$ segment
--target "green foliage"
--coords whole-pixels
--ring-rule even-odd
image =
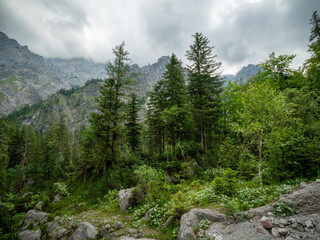
[[[222,177],[216,177],[213,182],[214,188],[217,194],[222,194],[230,196],[235,192],[237,182],[237,178],[236,177],[238,172],[230,169],[225,169],[223,172]]]
[[[53,188],[55,193],[63,196],[68,196],[70,194],[67,189],[67,185],[63,182],[58,182],[53,184]]]
[[[199,225],[200,229],[204,230],[209,229],[212,223],[211,221],[207,219],[204,219],[199,221]]]
[[[274,205],[275,211],[273,212],[277,215],[286,216],[290,216],[300,212],[299,210],[295,210],[290,206],[291,202],[287,200],[283,199],[285,198],[280,198]]]

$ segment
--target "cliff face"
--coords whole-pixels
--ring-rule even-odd
[[[9,113],[15,109],[27,104],[34,104],[34,103],[47,98],[61,88],[70,88],[70,85],[50,71],[43,57],[33,53],[29,50],[27,46],[22,46],[15,40],[8,38],[4,33],[0,32],[0,117]]]
[[[45,100],[62,88],[68,89],[72,86],[83,86],[89,79],[102,79],[106,77],[105,63],[98,63],[82,58],[65,59],[55,58],[46,59],[30,51],[27,46],[21,46],[16,40],[8,38],[4,33],[0,32],[0,117],[8,114],[15,110],[20,108],[27,104],[32,105],[42,100]],[[169,61],[169,57],[161,57],[157,62],[151,65],[140,67],[136,64],[131,66],[131,71],[136,73],[137,78],[139,95],[142,96],[146,94],[161,77],[165,70],[165,66]]]

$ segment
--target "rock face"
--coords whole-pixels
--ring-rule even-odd
[[[19,235],[20,239],[23,240],[40,240],[41,236],[41,231],[39,230],[34,231],[26,230],[19,233]]]
[[[293,210],[300,210],[300,212],[292,216],[287,216],[277,215],[271,212],[276,211],[274,203],[245,212],[243,214],[247,217],[243,219],[228,219],[228,221],[218,222],[220,221],[213,222],[210,228],[206,230],[206,236],[215,236],[215,239],[230,240],[246,239],[255,240],[263,240],[284,239],[288,240],[305,239],[320,239],[320,186],[320,182],[317,181],[310,184],[301,183],[301,188],[290,194],[284,195],[277,201],[282,201],[286,200]],[[178,239],[196,239],[192,227],[196,226],[197,218],[189,213],[182,216]],[[183,234],[181,235],[180,230]]]
[[[15,40],[8,38],[4,33],[0,32],[0,117],[9,113],[15,109],[21,107],[26,104],[33,104],[48,97],[62,88],[68,88],[71,86],[51,72],[45,62],[44,58],[30,51],[27,46],[22,46]]]
[[[36,210],[29,210],[23,222],[22,227],[21,229],[24,230],[28,228],[31,223],[34,225],[32,226],[37,226],[42,222],[46,223],[48,219],[49,214],[47,213]]]
[[[72,235],[70,238],[70,240],[86,240],[95,239],[98,233],[97,228],[92,225],[92,224],[86,222],[82,222],[77,229]]]
[[[133,206],[134,202],[133,195],[133,190],[131,189],[123,189],[125,190],[120,190],[118,196],[119,203],[120,209],[120,211],[125,212],[127,211],[129,207]]]
[[[235,74],[237,75],[222,75],[225,81],[224,84],[227,85],[229,81],[234,82],[236,82],[235,81],[244,83],[251,77],[257,73],[258,73],[261,68],[258,65],[250,64],[249,65],[244,67]]]
[[[178,234],[178,240],[190,240],[197,239],[194,231],[197,226],[198,226],[199,222],[199,221],[207,219],[211,221],[212,223],[225,221],[226,219],[225,215],[214,211],[210,209],[193,209],[187,213],[183,214],[181,218],[179,231]]]

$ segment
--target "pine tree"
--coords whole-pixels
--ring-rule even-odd
[[[133,91],[130,95],[130,99],[127,108],[127,121],[125,125],[126,127],[126,133],[129,145],[132,152],[136,152],[139,149],[140,141],[139,139],[141,131],[141,126],[139,122],[138,113],[139,109],[138,102],[138,98],[137,96]]]
[[[220,75],[217,71],[222,63],[215,61],[216,56],[212,52],[214,47],[209,46],[210,41],[200,33],[196,33],[193,35],[194,39],[194,43],[190,47],[186,54],[187,58],[192,64],[188,66],[189,74],[189,80],[188,91],[192,107],[193,114],[195,122],[198,126],[199,133],[203,150],[206,151],[208,146],[207,139],[208,132],[217,126],[218,117],[220,109],[219,108],[220,104],[219,95],[222,90],[222,82],[220,78]]]
[[[156,84],[150,96],[148,112],[148,119],[147,119],[151,135],[152,135],[159,154],[163,153],[167,145],[167,160],[169,151],[172,153],[172,158],[175,158],[175,147],[177,143],[183,140],[185,131],[184,132],[186,116],[186,87],[181,63],[173,53],[170,59],[170,61],[166,66],[167,69],[163,76],[163,79]]]
[[[7,124],[5,120],[2,120],[0,123],[0,193],[3,194],[5,193],[7,183],[6,176],[6,172],[9,161],[9,139],[7,133]]]
[[[124,106],[123,99],[128,86],[128,80],[129,66],[127,62],[131,59],[128,58],[128,52],[124,50],[124,42],[120,45],[115,47],[113,51],[115,58],[113,62],[108,62],[106,68],[109,77],[104,80],[104,84],[100,88],[100,96],[96,98],[98,105],[98,113],[93,113],[90,120],[97,139],[97,148],[100,153],[97,160],[98,164],[98,168],[102,168],[104,174],[109,166],[116,161],[116,158],[119,152],[120,143],[119,142],[121,123],[123,119],[122,107]]]
[[[312,18],[310,19],[310,23],[312,26],[311,34],[309,40],[311,43],[314,40],[320,40],[320,19],[318,15],[317,11],[314,11],[312,15]]]

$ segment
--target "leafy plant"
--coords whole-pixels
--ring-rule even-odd
[[[274,205],[275,209],[274,213],[277,215],[286,216],[290,216],[300,212],[299,210],[294,210],[290,205],[291,202],[283,198],[280,198]]]
[[[207,219],[202,219],[204,220],[200,220],[199,225],[200,229],[204,230],[209,229],[212,223],[211,221]]]
[[[61,182],[58,182],[53,184],[53,188],[55,193],[63,196],[68,196],[70,194],[67,189],[67,185],[65,183]]]

